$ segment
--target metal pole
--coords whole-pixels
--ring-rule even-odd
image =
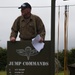
[[[51,60],[50,67],[51,65],[50,72],[51,70],[51,75],[55,75],[55,0],[51,0]]]

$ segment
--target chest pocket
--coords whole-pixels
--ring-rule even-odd
[[[20,24],[19,22],[19,31],[24,31],[22,30],[26,31],[24,30],[33,31],[36,37],[37,33],[36,21],[35,16],[33,16],[33,20],[28,22],[28,23],[23,22],[25,21],[20,21],[19,19]]]
[[[26,30],[30,33],[35,35],[35,26],[33,21],[29,22],[26,26]]]
[[[30,22],[28,25],[29,28],[35,30],[35,27],[34,22]]]

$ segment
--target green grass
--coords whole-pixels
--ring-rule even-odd
[[[64,75],[64,74],[63,70],[62,72],[59,72],[58,75]],[[55,75],[57,75],[56,73]]]
[[[6,71],[0,71],[0,75],[6,75]],[[64,74],[65,73],[61,72],[57,75],[64,75]],[[54,74],[56,75],[58,74]]]
[[[59,75],[64,75],[64,73],[62,72],[60,72]]]
[[[6,71],[0,71],[0,75],[6,75]]]

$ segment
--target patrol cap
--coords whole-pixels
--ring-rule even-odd
[[[30,4],[26,2],[27,3],[23,3],[19,8],[18,6],[18,9],[22,9],[29,8],[31,9],[31,5]]]

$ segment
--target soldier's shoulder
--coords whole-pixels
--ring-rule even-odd
[[[17,19],[19,19],[23,16],[18,16]]]
[[[37,17],[38,18],[40,16],[33,14],[32,15],[33,17]]]
[[[33,14],[31,15],[37,19],[42,19],[37,15]]]

